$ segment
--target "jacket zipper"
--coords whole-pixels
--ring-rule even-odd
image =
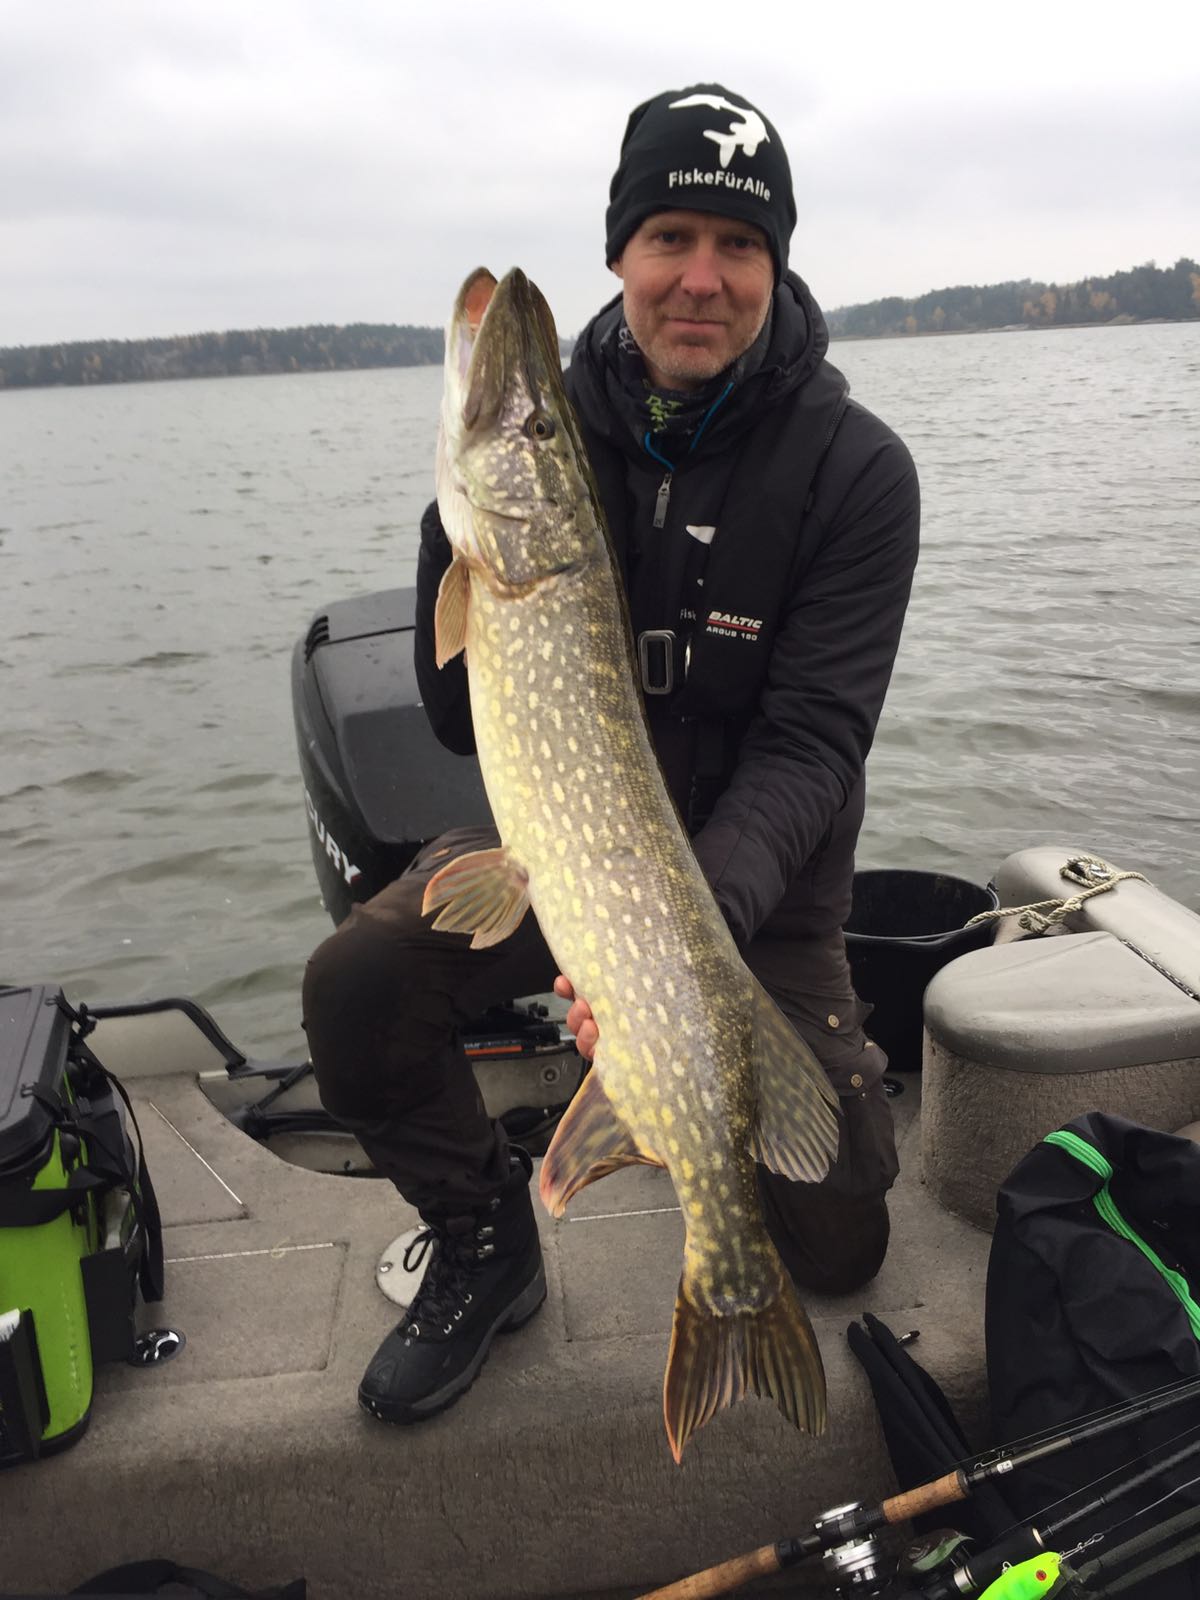
[[[657,491],[653,522],[653,528],[662,529],[665,525],[673,476],[673,471],[668,471],[664,477]]]

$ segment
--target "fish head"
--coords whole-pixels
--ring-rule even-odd
[[[498,282],[483,268],[468,277],[457,297],[448,330],[438,470],[438,503],[446,533],[457,555],[467,560],[498,593],[521,592],[546,579],[581,566],[602,540],[599,506],[578,425],[565,392],[556,327],[544,297],[518,268]]]

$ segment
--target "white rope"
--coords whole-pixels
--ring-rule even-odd
[[[1080,885],[1081,892],[1062,899],[1048,899],[1023,906],[990,910],[972,917],[964,926],[969,927],[1015,917],[1019,927],[1036,934],[1044,934],[1081,908],[1088,899],[1115,888],[1118,883],[1129,880],[1149,882],[1142,873],[1118,869],[1097,856],[1081,855],[1069,859],[1060,869],[1060,876],[1069,882]]]

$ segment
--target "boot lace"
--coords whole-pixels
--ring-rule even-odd
[[[428,1255],[429,1262],[419,1288],[409,1307],[403,1330],[406,1337],[417,1337],[424,1333],[451,1334],[474,1298],[469,1285],[480,1261],[495,1252],[490,1240],[493,1229],[487,1225],[476,1227],[473,1222],[466,1230],[449,1227],[426,1226],[420,1229],[404,1251],[403,1264],[406,1271],[415,1272]]]

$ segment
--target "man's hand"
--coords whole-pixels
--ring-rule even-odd
[[[566,1017],[566,1027],[574,1034],[578,1052],[590,1061],[594,1056],[599,1037],[598,1028],[588,1003],[576,995],[573,986],[567,978],[560,974],[554,982],[554,993],[560,997],[572,1002]]]

